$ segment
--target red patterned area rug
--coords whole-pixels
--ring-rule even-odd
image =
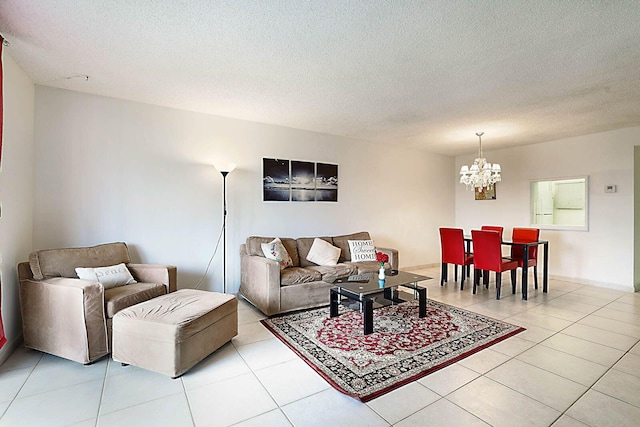
[[[339,317],[330,318],[328,307],[279,316],[263,320],[263,324],[333,386],[342,392],[364,402],[368,401],[449,365],[518,333],[525,329],[508,323],[432,300],[428,301],[427,317],[420,319],[416,300],[374,310],[374,333],[364,336],[362,313],[341,307]]]

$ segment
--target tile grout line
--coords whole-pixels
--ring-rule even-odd
[[[189,410],[189,414],[191,419],[192,425],[195,427],[196,425],[190,400],[183,380],[182,375],[181,375],[179,379],[180,379],[183,391],[184,396],[187,403],[187,406]]]
[[[33,366],[30,371],[28,376],[25,379],[21,386],[10,401],[5,410],[0,416],[0,420],[2,420],[13,404],[29,379],[35,370],[37,366],[39,366],[42,361],[43,357],[42,353],[39,359]]]
[[[590,391],[601,393],[607,396],[629,405],[636,407],[637,406],[621,400],[615,397],[599,391],[592,388],[608,373],[613,370],[615,365],[633,349],[640,341],[639,339],[634,345],[621,356],[601,375],[594,382],[587,390],[583,393],[565,410],[561,414],[554,422],[558,421],[563,415],[567,415],[569,417],[574,418],[567,414],[568,411],[585,395]],[[581,423],[583,421],[577,420]]]

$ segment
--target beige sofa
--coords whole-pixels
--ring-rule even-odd
[[[329,289],[334,286],[330,280],[354,274],[378,271],[379,265],[375,262],[351,262],[348,240],[371,240],[368,231],[332,237],[318,237],[341,249],[341,255],[336,266],[319,266],[306,259],[315,238],[280,238],[283,244],[293,261],[293,267],[289,267],[281,271],[278,262],[265,258],[260,244],[271,242],[275,237],[248,237],[245,244],[240,246],[241,266],[241,281],[239,294],[268,316],[290,311],[321,306],[329,304]],[[389,262],[386,267],[394,270],[398,270],[398,251],[394,249],[376,247],[376,251],[389,255]]]
[[[177,269],[173,266],[144,264],[132,264],[126,243],[119,242],[90,247],[43,250],[31,253],[29,262],[23,262],[18,265],[18,275],[20,283],[20,301],[23,325],[24,346],[85,364],[90,363],[110,352],[112,318],[118,311],[133,305],[176,290]],[[106,289],[97,281],[77,279],[75,267],[103,267],[115,265],[124,263],[137,283]]]

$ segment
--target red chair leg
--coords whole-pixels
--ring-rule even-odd
[[[476,294],[477,286],[479,282],[480,270],[478,270],[474,268],[474,272],[473,289],[473,294]]]
[[[458,277],[458,267],[455,263],[454,265],[454,279],[457,283]]]
[[[463,290],[464,286],[465,276],[465,269],[467,269],[467,272],[470,267],[470,266],[461,265],[461,275],[460,290]]]
[[[448,266],[446,263],[442,263],[441,270],[441,286],[443,286],[445,281],[447,281],[447,276]]]
[[[538,278],[537,269],[537,265],[535,265],[533,266],[534,272],[534,279],[535,289],[538,289]]]
[[[486,288],[488,289],[489,286],[490,272],[491,271],[485,270],[483,271],[482,272],[483,278],[483,282]]]
[[[512,271],[511,269],[511,278],[512,290],[512,294],[515,294],[516,292],[516,285],[517,269],[513,269]]]
[[[497,300],[501,299],[500,298],[501,284],[501,278],[502,274],[500,272],[496,272],[496,280],[497,296]]]

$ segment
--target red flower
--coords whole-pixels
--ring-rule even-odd
[[[388,255],[381,252],[377,252],[376,255],[376,261],[381,265],[379,266],[383,267],[385,263],[389,261],[389,257]]]

